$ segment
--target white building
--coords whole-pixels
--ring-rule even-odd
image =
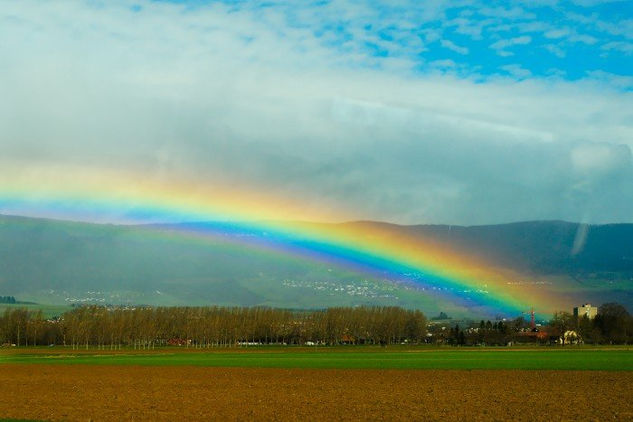
[[[575,317],[581,318],[586,315],[589,319],[593,319],[597,315],[598,309],[598,308],[588,303],[585,304],[581,306],[573,308],[573,313]]]

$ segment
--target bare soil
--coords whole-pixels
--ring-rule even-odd
[[[96,421],[143,420],[378,420],[496,420],[500,421],[565,420],[633,420],[633,372],[560,371],[510,371],[500,370],[482,371],[430,370],[414,371],[392,370],[339,370],[113,366],[0,364],[0,417],[43,420]]]

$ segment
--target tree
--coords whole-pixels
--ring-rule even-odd
[[[594,321],[588,318],[587,315],[583,315],[583,316],[577,319],[576,323],[577,331],[580,337],[583,342],[592,344],[599,343],[603,340],[599,329],[595,326]]]
[[[625,308],[621,305],[617,303],[606,303],[599,307],[597,315],[594,320],[594,324],[598,329],[604,340],[610,343],[620,344],[630,342],[630,338],[633,334],[631,331],[631,317]]]
[[[576,324],[573,316],[570,312],[560,311],[554,313],[553,317],[550,321],[549,325],[554,329],[555,333],[561,337],[563,346],[565,343],[565,332],[569,330],[574,329]]]

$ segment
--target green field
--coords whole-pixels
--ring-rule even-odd
[[[461,370],[484,369],[570,370],[590,370],[633,371],[633,348],[528,349],[432,349],[418,348],[401,349],[353,348],[348,349],[297,349],[220,351],[214,352],[166,349],[144,353],[128,351],[110,353],[102,352],[74,352],[68,349],[51,351],[41,349],[22,352],[14,350],[0,352],[0,363],[59,364],[186,366],[294,368],[379,369],[457,369]]]

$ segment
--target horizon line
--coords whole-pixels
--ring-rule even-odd
[[[546,219],[514,220],[506,222],[493,223],[471,224],[431,223],[423,223],[407,224],[381,220],[372,220],[362,219],[358,220],[332,221],[328,222],[324,221],[296,220],[274,220],[270,219],[256,220],[187,220],[177,221],[136,222],[132,223],[109,221],[100,221],[84,219],[73,219],[60,217],[44,216],[37,216],[18,214],[13,214],[0,212],[0,217],[17,218],[48,221],[100,225],[105,226],[136,227],[159,226],[174,226],[192,224],[210,224],[214,223],[231,224],[242,224],[246,223],[259,224],[273,223],[280,224],[295,224],[332,225],[365,224],[375,224],[388,225],[402,227],[419,227],[423,226],[432,227],[454,227],[467,228],[510,225],[533,223],[560,223],[576,225],[595,226],[626,225],[633,225],[633,222],[605,222],[601,223],[570,221],[562,219]]]

